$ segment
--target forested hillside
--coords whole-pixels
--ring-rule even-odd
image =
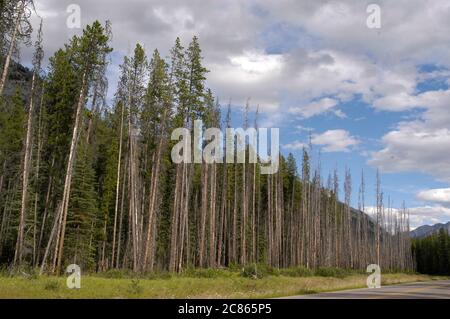
[[[445,229],[440,229],[438,232],[424,238],[417,238],[413,240],[413,253],[416,260],[417,267],[417,271],[424,274],[443,275],[450,275],[450,237],[448,233]]]
[[[113,103],[107,103],[108,80],[106,76],[111,52],[112,25],[95,21],[50,57],[48,69],[40,69],[43,60],[42,29],[37,30],[32,76],[27,79],[29,94],[23,94],[24,84],[16,85],[12,95],[2,88],[12,79],[10,67],[14,53],[30,36],[28,20],[32,11],[32,1],[14,1],[2,0],[0,4],[2,34],[1,45],[2,76],[0,89],[0,264],[13,270],[25,265],[39,268],[42,273],[62,273],[67,265],[76,263],[86,272],[100,272],[112,269],[130,269],[136,272],[161,271],[181,272],[189,267],[209,267],[214,268],[261,263],[281,268],[301,265],[309,268],[332,267],[363,269],[374,262],[384,269],[399,270],[413,269],[407,208],[396,213],[385,207],[379,177],[377,185],[377,207],[374,219],[360,212],[365,210],[365,186],[363,173],[357,191],[359,195],[358,210],[352,209],[350,199],[355,189],[351,184],[351,171],[346,169],[344,182],[340,183],[337,170],[321,177],[321,163],[310,161],[311,149],[304,149],[300,168],[292,155],[280,156],[280,169],[275,175],[261,175],[259,164],[232,164],[228,163],[176,164],[171,160],[171,148],[177,142],[170,139],[173,129],[183,127],[193,131],[193,120],[202,119],[206,127],[231,127],[231,105],[223,105],[207,86],[207,70],[203,64],[199,40],[195,37],[184,47],[181,40],[177,38],[168,58],[163,58],[157,49],[148,53],[137,43],[134,52],[122,60],[120,81]],[[245,105],[241,125],[245,128],[258,126],[258,113],[254,123],[249,123],[250,105]],[[340,188],[346,194],[339,199]]]
[[[440,223],[433,225],[432,226],[428,225],[421,226],[415,229],[410,232],[410,236],[413,238],[424,238],[437,233],[442,229],[447,232],[450,232],[450,222],[449,222],[445,224]]]

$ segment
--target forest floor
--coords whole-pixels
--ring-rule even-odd
[[[98,298],[115,299],[130,298],[134,299],[143,298],[217,298],[221,299],[236,298],[267,298],[323,292],[365,287],[367,275],[359,274],[352,274],[341,278],[312,276],[308,277],[270,276],[259,279],[246,278],[237,273],[230,273],[229,275],[212,278],[197,278],[181,276],[171,276],[167,278],[150,279],[146,278],[137,279],[125,278],[107,278],[95,276],[82,276],[80,289],[67,289],[65,277],[49,277],[45,276],[24,278],[25,277],[0,277],[0,298],[24,299],[35,298],[51,299],[60,298],[75,298],[94,299]],[[402,283],[435,280],[441,279],[444,277],[410,274],[384,274],[382,278],[382,285],[392,285]]]

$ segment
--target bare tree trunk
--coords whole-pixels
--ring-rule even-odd
[[[129,209],[129,213],[131,214],[131,227],[133,258],[133,269],[135,272],[138,271],[139,247],[139,218],[138,213],[137,190],[137,167],[136,163],[137,159],[136,149],[136,142],[135,138],[130,130],[130,155],[129,166],[130,170],[129,174],[130,184]],[[130,129],[131,127],[131,121],[130,123]]]
[[[233,210],[232,231],[232,254],[231,258],[233,262],[237,262],[237,212],[238,208],[237,203],[237,165],[235,164],[233,165],[234,171],[234,191]]]
[[[255,263],[257,262],[256,237],[256,227],[257,229],[256,220],[256,213],[257,215],[256,208],[256,195],[257,191],[256,186],[256,163],[254,163],[253,166],[253,176],[252,197],[252,221],[251,226],[252,230],[252,262]]]
[[[241,234],[241,240],[240,263],[244,266],[247,262],[247,243],[246,239],[247,231],[247,182],[246,184],[247,177],[246,160],[246,156],[244,155],[243,171],[242,174],[243,182],[242,203],[242,207]],[[244,147],[246,147],[245,144]]]
[[[97,89],[98,83],[96,83],[93,91],[94,91],[93,95],[92,104],[91,117],[89,118],[88,127],[86,135],[86,143],[88,144],[90,140],[90,137],[93,125],[94,117],[96,116],[97,110],[97,100],[98,94]]]
[[[85,71],[82,77],[82,81],[77,108],[75,119],[68,162],[65,181],[62,204],[61,225],[58,231],[59,237],[58,235],[59,246],[55,252],[55,260],[57,261],[56,268],[56,272],[58,276],[60,274],[63,254],[64,243],[69,201],[71,186],[74,162],[75,162],[76,151],[80,125],[82,121],[82,114],[86,92],[87,78],[87,72]]]
[[[61,203],[57,206],[56,212],[58,213],[56,213],[53,225],[49,238],[46,249],[45,250],[42,262],[40,269],[40,274],[41,276],[44,272],[45,268],[47,259],[49,255],[52,243],[56,233],[62,212]]]
[[[201,177],[202,183],[201,209],[200,222],[199,251],[199,267],[205,267],[206,251],[206,226],[208,211],[208,204],[207,200],[208,196],[208,183],[209,165],[205,163],[201,163],[202,167]]]
[[[122,185],[121,204],[119,220],[119,227],[117,245],[116,264],[116,268],[119,268],[120,260],[121,242],[122,242],[121,238],[122,234],[123,220],[123,216],[125,201],[125,185],[127,178],[126,174],[127,170],[127,162],[125,165],[124,173],[124,177],[122,181]]]
[[[162,151],[164,143],[164,138],[161,133],[160,139],[157,150],[156,159],[156,163],[154,163],[152,170],[152,176],[151,180],[149,210],[148,225],[144,259],[144,266],[149,268],[152,272],[154,264],[155,234],[155,218],[157,199],[159,181],[160,175],[160,171]],[[165,121],[165,115],[164,118]]]
[[[377,202],[376,209],[376,256],[377,264],[381,266],[380,264],[381,260],[381,215],[382,206],[381,183],[379,173],[377,170],[376,183],[376,198]]]
[[[16,19],[8,51],[3,68],[2,76],[0,80],[0,96],[2,96],[6,82],[11,61],[15,45],[16,45],[17,35],[19,31],[20,25],[20,21],[24,12],[25,8],[25,1],[20,1],[22,2],[18,10],[18,15]]]
[[[217,261],[217,265],[220,266],[224,265],[225,263],[221,258],[227,254],[225,254],[227,243],[227,220],[228,216],[227,212],[228,208],[227,201],[228,203],[228,168],[226,163],[224,163],[223,179],[221,199],[220,218],[219,225],[218,240]]]
[[[178,251],[179,243],[179,230],[180,226],[181,212],[183,205],[182,203],[185,179],[185,163],[181,164],[177,164],[175,185],[174,200],[172,217],[171,224],[170,256],[169,271],[174,272],[177,270]]]
[[[191,164],[184,164],[186,167],[184,173],[185,177],[184,178],[185,183],[184,184],[184,200],[182,208],[181,225],[180,236],[179,240],[180,240],[179,256],[177,265],[177,271],[180,272],[183,266],[183,254],[185,247],[186,242],[186,263],[188,263],[189,251],[189,222],[188,218],[189,212],[190,185],[191,175],[192,175],[193,167]]]
[[[42,242],[45,228],[46,221],[48,213],[50,201],[50,197],[53,184],[53,176],[49,176],[48,185],[46,195],[45,205],[44,209],[43,218],[42,217],[40,232],[38,246],[38,258],[40,255],[40,250],[42,246]],[[51,164],[51,168],[50,171],[54,166],[55,162],[55,158],[53,156]]]
[[[115,256],[116,240],[117,220],[118,216],[119,200],[120,182],[121,166],[122,155],[123,135],[124,110],[124,106],[125,105],[121,104],[121,118],[119,144],[118,163],[117,168],[116,187],[115,208],[114,217],[113,236],[112,251],[112,255],[111,259],[112,267],[114,267]]]
[[[6,165],[6,160],[4,160],[2,165],[2,169],[0,177],[0,195],[2,192],[3,188],[4,180]]]
[[[43,145],[43,141],[41,140],[42,122],[43,93],[44,93],[42,89],[41,95],[41,99],[39,112],[38,127],[38,139],[37,143],[38,147],[37,153],[36,168],[36,185],[34,203],[34,216],[33,239],[33,266],[37,265],[38,259],[38,251],[39,251],[37,239],[37,224],[38,224],[37,220],[38,218],[37,213],[38,209],[39,189],[40,165],[41,157],[41,150]]]
[[[211,180],[211,184],[210,207],[210,222],[209,237],[210,235],[209,244],[209,266],[214,268],[216,265],[216,248],[217,250],[216,243],[216,164],[214,163],[212,165]]]
[[[28,114],[27,127],[23,165],[22,182],[22,190],[21,207],[18,234],[15,253],[13,265],[20,264],[22,261],[22,252],[23,248],[24,234],[26,214],[26,209],[28,189],[28,183],[29,171],[31,147],[32,124],[34,108],[34,100],[33,96],[35,90],[36,74],[34,71],[32,79],[31,89]]]

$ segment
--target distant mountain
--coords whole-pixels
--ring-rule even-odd
[[[11,62],[8,75],[8,79],[5,86],[4,95],[8,97],[12,96],[16,93],[16,89],[19,88],[23,97],[24,101],[28,101],[30,91],[31,81],[33,73],[30,69],[12,60]]]
[[[428,225],[421,226],[410,232],[410,236],[413,238],[423,238],[431,235],[438,232],[441,229],[446,229],[450,234],[450,222],[449,222],[445,224],[440,223],[432,226]]]

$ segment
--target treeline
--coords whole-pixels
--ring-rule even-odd
[[[414,239],[412,244],[413,252],[416,262],[418,272],[426,274],[441,275],[450,275],[450,237],[447,231],[440,228],[439,232],[427,237]]]
[[[346,170],[343,186],[345,198],[339,201],[340,186],[337,170],[323,179],[319,162],[311,163],[311,149],[304,149],[301,168],[291,154],[286,158],[280,155],[280,170],[274,175],[261,175],[259,164],[232,164],[228,163],[176,164],[171,160],[171,148],[177,142],[170,139],[172,129],[183,127],[192,131],[194,121],[200,118],[207,127],[231,127],[231,106],[223,107],[206,84],[207,69],[203,65],[199,41],[195,36],[186,48],[177,38],[168,58],[161,57],[157,49],[149,56],[138,43],[132,54],[124,58],[114,101],[110,107],[106,100],[108,81],[106,74],[110,54],[111,24],[95,22],[50,57],[48,70],[42,72],[42,28],[38,32],[33,63],[34,67],[29,98],[24,98],[19,85],[13,97],[2,94],[0,109],[0,263],[14,270],[24,265],[40,268],[41,272],[60,273],[66,265],[76,263],[85,271],[106,271],[110,269],[131,269],[136,272],[161,271],[181,272],[189,267],[221,267],[262,263],[275,267],[305,266],[309,268],[332,267],[363,269],[372,263],[380,264],[383,269],[401,270],[414,268],[410,247],[408,213],[405,209],[395,214],[384,205],[379,179],[377,185],[377,208],[373,219],[364,213],[365,189],[363,173],[359,190],[359,210],[350,207],[352,190],[350,170]],[[22,10],[29,7],[31,1],[3,1],[2,5],[15,2],[14,10],[6,12],[10,22],[23,19]],[[11,30],[3,43],[2,52],[14,52],[5,48],[18,47],[20,41]],[[244,128],[258,127],[258,111],[254,123],[249,123],[250,105],[246,104],[242,121]],[[2,56],[3,73],[8,73],[10,55]],[[4,27],[14,29],[12,22]]]

